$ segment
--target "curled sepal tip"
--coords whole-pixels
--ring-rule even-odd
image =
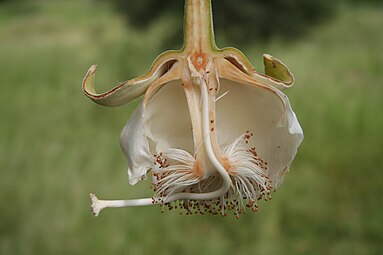
[[[267,54],[264,54],[263,57],[265,72],[266,75],[276,80],[276,84],[272,84],[279,89],[282,89],[287,88],[293,86],[295,79],[293,75],[290,71],[289,68],[278,59]]]
[[[175,61],[175,58],[171,52],[169,52],[159,57],[153,64],[149,72],[142,76],[126,81],[103,93],[98,93],[95,89],[95,73],[98,65],[92,65],[88,70],[83,80],[82,84],[82,88],[85,95],[93,101],[100,105],[107,106],[120,106],[131,102],[144,94],[152,83],[168,72],[168,71]]]

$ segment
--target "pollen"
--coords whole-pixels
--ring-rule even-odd
[[[169,163],[168,163],[166,158],[163,157],[163,153],[159,153],[158,155],[156,154],[154,154],[154,165],[156,165],[160,168],[165,168],[169,166]]]

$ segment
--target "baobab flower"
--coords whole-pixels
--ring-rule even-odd
[[[239,50],[232,48],[217,49],[214,40],[210,0],[185,0],[184,46],[181,50],[165,52],[157,58],[148,73],[140,77],[127,81],[107,92],[98,95],[94,89],[95,65],[90,68],[83,81],[83,89],[86,95],[96,103],[106,106],[117,106],[126,104],[143,95],[142,101],[132,115],[122,132],[120,141],[121,147],[128,161],[129,184],[133,185],[151,175],[154,194],[152,198],[125,200],[98,200],[95,195],[91,194],[93,212],[97,216],[103,208],[152,205],[157,204],[171,208],[178,207],[185,209],[187,213],[208,213],[225,215],[232,209],[237,217],[244,212],[246,206],[256,212],[258,199],[270,199],[270,193],[279,186],[292,161],[303,138],[302,130],[287,98],[280,90],[293,86],[294,79],[288,68],[277,59],[264,54],[265,74],[258,73]]]

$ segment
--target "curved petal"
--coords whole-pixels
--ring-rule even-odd
[[[129,120],[123,129],[120,138],[120,145],[123,152],[128,161],[128,167],[129,184],[133,185],[145,177],[147,172],[153,164],[153,158],[149,150],[149,146],[148,139],[145,133],[143,118],[143,103],[141,102],[140,104],[132,114]]]
[[[151,70],[145,75],[125,82],[106,92],[100,94],[96,92],[95,88],[94,88],[96,65],[91,66],[84,78],[82,84],[82,89],[86,96],[95,102],[101,105],[106,106],[119,106],[130,102],[137,98],[145,93],[149,86],[156,80],[166,73],[170,68],[177,60],[174,58],[169,58],[162,63],[154,64]]]
[[[170,148],[183,149],[193,155],[193,141],[192,126],[189,111],[185,94],[181,80],[174,80],[162,86],[149,100],[145,106],[144,119],[144,123],[148,136],[156,145],[156,152],[162,152]]]
[[[267,162],[269,176],[272,181],[274,188],[278,187],[291,162],[294,158],[298,148],[303,138],[303,132],[286,96],[280,91],[247,76],[244,73],[233,75],[230,69],[236,67],[227,67],[219,69],[221,86],[220,93],[228,93],[217,101],[217,132],[221,148],[228,146],[238,137],[246,133],[250,135],[248,143],[250,149],[255,147],[258,156]]]

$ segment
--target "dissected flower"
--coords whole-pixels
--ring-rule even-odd
[[[188,213],[208,213],[225,215],[231,209],[237,217],[244,212],[245,206],[257,211],[257,200],[271,198],[270,192],[279,186],[292,161],[303,138],[302,130],[287,98],[280,90],[293,86],[294,79],[288,68],[277,59],[264,54],[265,74],[258,73],[239,50],[232,48],[217,49],[214,40],[210,0],[186,0],[185,9],[185,41],[182,50],[165,52],[157,58],[148,73],[143,76],[127,81],[107,92],[99,94],[94,91],[94,76],[96,65],[90,68],[83,81],[83,90],[88,97],[99,104],[107,106],[118,106],[128,103],[143,95],[143,99],[128,121],[122,132],[120,140],[121,147],[128,160],[129,183],[133,185],[151,175],[154,194],[152,198],[125,200],[99,200],[91,193],[93,211],[96,216],[104,207],[120,207],[158,204],[169,208],[182,207]]]

